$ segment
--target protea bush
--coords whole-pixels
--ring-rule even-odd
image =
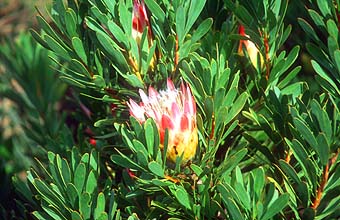
[[[39,28],[33,28],[19,35],[1,38],[0,57],[0,176],[0,219],[112,220],[127,219],[223,219],[242,220],[297,219],[334,220],[340,218],[340,74],[339,1],[325,0],[294,1],[280,0],[257,1],[215,0],[53,0],[44,12],[38,9],[36,18]]]

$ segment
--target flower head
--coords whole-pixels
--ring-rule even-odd
[[[198,142],[198,138],[196,120],[196,106],[195,101],[188,86],[182,83],[180,89],[176,89],[172,81],[168,78],[167,83],[167,90],[157,92],[153,87],[149,87],[148,95],[147,96],[143,90],[139,90],[142,101],[139,105],[131,99],[128,104],[130,110],[130,114],[137,119],[140,123],[144,123],[146,118],[153,118],[158,128],[159,132],[161,145],[159,146],[163,149],[165,130],[168,129],[169,138],[168,139],[167,158],[174,162],[176,161],[177,156],[181,156],[183,154],[182,162],[185,162],[193,157],[195,154]]]
[[[140,40],[142,36],[144,29],[147,28],[148,34],[148,40],[150,41],[149,43],[151,43],[152,37],[150,25],[145,6],[144,0],[133,0],[133,4],[132,23],[132,35],[135,40],[139,43]],[[150,44],[148,45],[151,46]]]
[[[246,50],[253,66],[256,68],[257,68],[258,64],[258,54],[260,57],[260,62],[262,67],[263,63],[263,58],[261,54],[256,46],[252,41],[248,40],[240,40],[239,45],[238,52],[240,55],[244,55],[243,52],[243,48],[244,46]],[[239,34],[242,36],[249,37],[250,36],[245,33],[245,29],[243,25],[240,25],[239,28]]]

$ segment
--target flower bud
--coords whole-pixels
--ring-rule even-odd
[[[149,46],[150,47],[151,47],[152,41],[152,37],[151,28],[147,14],[145,6],[144,0],[134,0],[133,6],[132,21],[132,36],[136,41],[139,45],[143,33],[145,28],[147,28],[147,35]]]
[[[137,43],[137,44],[141,49],[141,40],[144,30],[147,29],[147,37],[148,48],[151,48],[153,41],[150,23],[148,17],[145,5],[144,0],[133,0],[133,4],[132,23],[132,36]],[[141,75],[140,68],[136,61],[133,57],[130,57],[130,63],[132,66],[136,75],[137,75],[139,79],[141,79]],[[154,69],[156,57],[154,55],[151,60],[149,66],[152,70]]]
[[[260,57],[260,61],[261,67],[263,66],[264,62],[263,58],[261,54],[256,46],[252,41],[248,40],[240,40],[239,45],[238,51],[239,55],[243,56],[243,47],[245,47],[251,62],[253,66],[257,69],[258,69],[258,56]],[[245,33],[245,29],[243,25],[240,25],[239,28],[239,34],[242,36],[249,37],[250,36]]]

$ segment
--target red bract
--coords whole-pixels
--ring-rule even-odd
[[[147,118],[153,118],[158,128],[159,131],[161,146],[159,147],[163,148],[165,131],[167,128],[169,133],[167,157],[175,163],[177,157],[183,154],[183,158],[182,162],[185,162],[192,158],[195,154],[198,142],[196,119],[196,105],[189,86],[182,83],[180,89],[176,89],[172,81],[168,78],[167,83],[167,90],[157,92],[153,87],[149,87],[148,95],[147,96],[143,90],[139,90],[142,101],[139,105],[131,99],[128,103],[130,110],[130,114],[137,119],[140,123],[144,123]]]
[[[145,28],[147,28],[148,33],[148,37],[151,41],[151,30],[149,21],[146,10],[145,5],[143,0],[134,0],[133,10],[132,19],[132,34],[133,38],[139,42]]]
[[[248,40],[240,40],[239,44],[238,53],[241,55],[243,55],[243,47],[245,47],[251,62],[254,67],[257,68],[258,64],[258,54],[260,57],[260,61],[261,67],[263,64],[263,58],[255,44],[252,41]],[[239,34],[242,36],[248,37],[249,39],[249,35],[246,34],[245,29],[243,25],[240,25],[239,28]]]

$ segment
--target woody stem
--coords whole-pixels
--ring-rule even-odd
[[[293,153],[289,150],[287,150],[286,153],[285,161],[288,163],[290,162],[291,158],[291,153]]]
[[[268,37],[267,33],[264,33],[264,41],[265,53],[265,57],[266,73],[266,78],[268,81],[270,70],[270,63],[269,50],[269,46]]]
[[[178,49],[178,36],[176,35],[175,47],[175,51],[174,64],[174,72],[176,70],[178,63],[179,58]]]
[[[323,173],[322,180],[318,189],[317,188],[317,193],[315,198],[312,204],[311,208],[316,209],[317,209],[321,201],[322,196],[325,186],[327,183],[329,175],[329,167],[333,164],[334,164],[338,156],[339,152],[339,150],[334,157],[332,157],[331,161],[330,159],[330,163],[325,166]]]

